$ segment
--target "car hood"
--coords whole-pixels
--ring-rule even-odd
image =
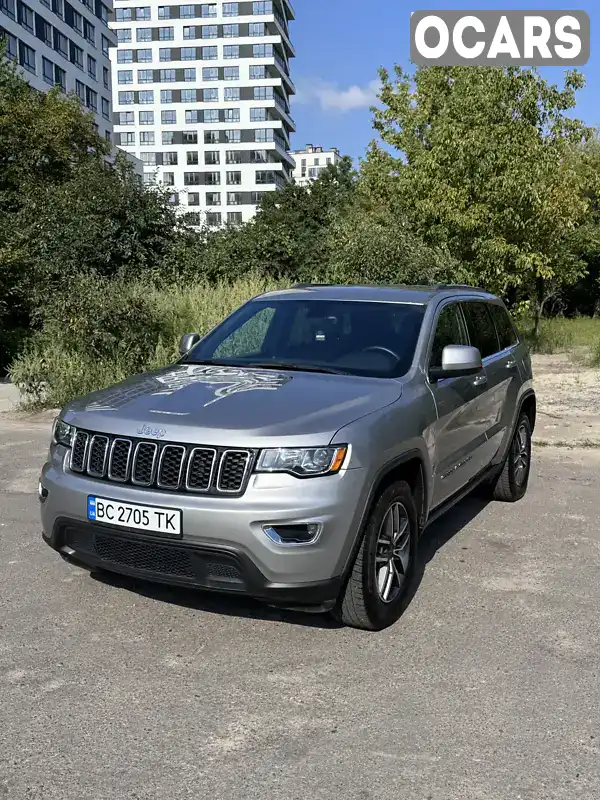
[[[64,411],[65,422],[90,430],[124,435],[194,443],[247,446],[272,440],[296,439],[299,446],[307,438],[314,444],[329,442],[337,430],[355,420],[393,403],[401,394],[401,384],[394,380],[302,372],[182,364],[134,377],[120,384],[75,400]]]

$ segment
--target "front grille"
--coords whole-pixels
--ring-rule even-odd
[[[184,549],[141,542],[136,542],[109,536],[98,535],[94,536],[94,547],[97,554],[100,558],[108,562],[129,567],[133,569],[142,570],[168,575],[190,578],[195,577],[189,552]]]
[[[218,448],[154,442],[77,430],[74,437],[70,465],[72,470],[79,473],[86,473],[92,478],[168,491],[186,491],[191,493],[240,495],[245,491],[250,473],[255,462],[256,452],[251,450]]]

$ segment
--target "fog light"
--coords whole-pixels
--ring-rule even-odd
[[[321,523],[307,523],[305,524],[282,525],[276,524],[263,526],[263,529],[268,538],[276,544],[284,546],[297,546],[314,544],[320,536],[322,529]]]
[[[44,502],[47,498],[48,494],[48,490],[42,485],[41,480],[38,484],[38,494],[40,502]]]

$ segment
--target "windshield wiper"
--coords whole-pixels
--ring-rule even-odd
[[[341,370],[329,367],[310,365],[306,365],[277,361],[268,361],[266,362],[247,362],[243,365],[251,368],[270,369],[276,369],[300,372],[311,372],[325,374],[346,375],[350,375],[351,373]]]

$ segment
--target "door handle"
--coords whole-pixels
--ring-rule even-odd
[[[506,362],[506,367],[507,369],[511,369],[515,367],[516,365],[516,361],[512,359],[510,359],[510,360]]]
[[[482,386],[487,384],[487,378],[485,375],[481,375],[476,377],[473,381],[473,386]]]

